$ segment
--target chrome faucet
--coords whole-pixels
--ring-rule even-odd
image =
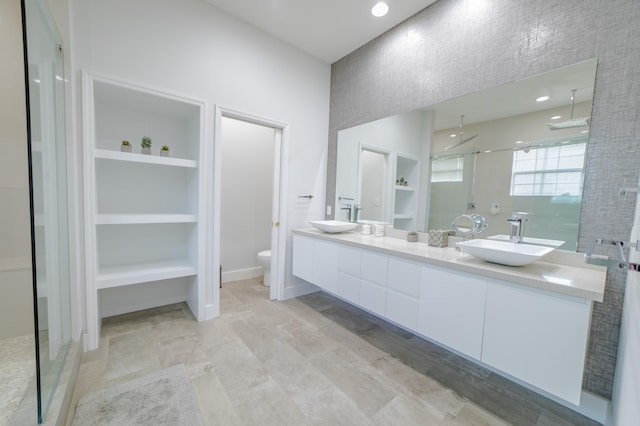
[[[354,204],[352,208],[352,222],[357,222],[359,219],[359,212],[364,209],[357,204]]]
[[[347,212],[347,218],[346,218],[348,222],[351,222],[352,212],[352,206],[351,204],[347,204],[346,207],[341,208],[341,210],[346,210]]]
[[[520,212],[516,210],[517,211],[513,211],[511,217],[506,221],[510,222],[511,226],[510,242],[515,243],[522,243],[524,235],[525,223],[528,219],[527,220],[528,213],[524,212]]]

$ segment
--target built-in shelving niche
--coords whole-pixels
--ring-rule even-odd
[[[205,267],[198,262],[203,256],[202,183],[203,131],[204,103],[83,73],[85,170],[85,209],[87,257],[87,307],[88,317],[86,350],[97,348],[101,317],[185,300],[198,320],[204,320]],[[143,136],[152,138],[152,155],[140,153],[140,143]],[[121,140],[129,140],[133,152],[121,152]],[[159,152],[162,145],[169,146],[170,157],[161,157]]]

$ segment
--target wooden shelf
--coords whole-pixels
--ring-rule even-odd
[[[197,168],[197,162],[193,160],[169,157],[163,157],[155,155],[150,155],[117,151],[96,148],[94,151],[95,158],[98,158],[111,160],[135,162],[140,163],[163,165],[169,166],[191,168]]]
[[[97,278],[97,288],[101,289],[117,287],[161,280],[193,276],[197,275],[197,268],[186,261],[168,261],[155,263],[141,264],[125,265],[102,268],[98,271]]]
[[[130,224],[148,224],[171,223],[197,223],[197,216],[188,214],[98,214],[95,221],[96,225]]]

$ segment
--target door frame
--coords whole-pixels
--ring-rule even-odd
[[[214,283],[213,294],[213,304],[218,315],[220,311],[220,303],[219,291],[220,287],[221,247],[221,201],[222,137],[221,130],[223,117],[231,118],[246,122],[273,128],[274,132],[273,186],[272,205],[271,249],[272,253],[271,264],[271,282],[269,298],[273,300],[282,300],[284,291],[285,266],[287,229],[287,193],[289,125],[287,123],[247,113],[216,105],[214,123],[214,165],[213,188],[213,234],[211,251],[213,259],[211,275]]]

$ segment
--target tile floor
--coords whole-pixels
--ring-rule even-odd
[[[0,426],[5,425],[10,425],[10,420],[14,415],[23,401],[35,390],[35,344],[33,335],[29,334],[0,340]]]
[[[72,414],[78,400],[85,394],[115,385],[179,363],[187,367],[204,418],[209,425],[493,425],[519,424],[546,425],[589,424],[587,419],[547,409],[543,411],[522,405],[508,393],[495,412],[509,420],[509,414],[525,410],[528,416],[525,424],[502,420],[473,402],[473,394],[464,398],[458,388],[465,386],[461,378],[448,387],[439,382],[438,369],[432,365],[429,371],[415,370],[411,365],[433,359],[433,353],[440,354],[447,367],[474,383],[479,373],[470,366],[451,362],[449,353],[440,349],[421,352],[425,347],[406,345],[415,337],[321,292],[284,302],[268,302],[268,289],[257,279],[226,284],[221,292],[221,315],[215,320],[197,323],[184,303],[104,319],[99,350],[84,354],[71,409]],[[496,379],[492,385],[499,395],[501,382]],[[454,377],[449,370],[439,375]],[[390,351],[384,348],[397,347]]]

